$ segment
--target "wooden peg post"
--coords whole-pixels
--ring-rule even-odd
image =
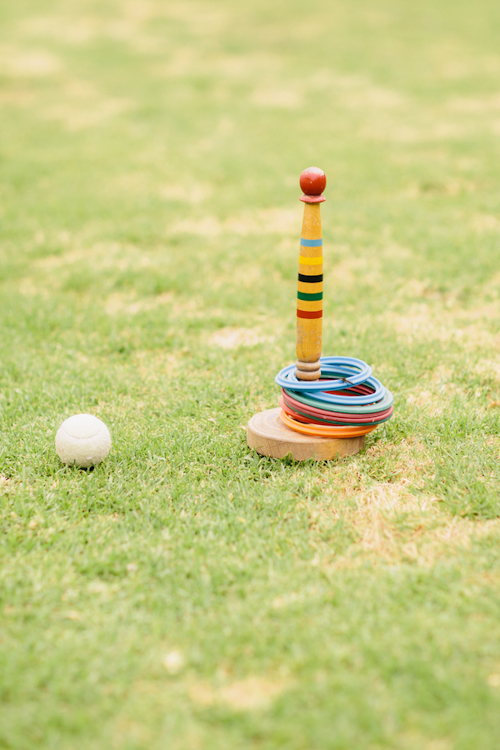
[[[314,166],[301,173],[300,186],[303,192],[304,212],[300,248],[297,305],[296,351],[297,358],[295,374],[298,379],[307,381],[319,379],[321,374],[320,361],[322,346],[323,276],[322,238],[320,204],[325,200],[322,194],[326,186],[326,177],[323,171]],[[365,437],[343,438],[312,437],[290,429],[280,418],[281,408],[275,408],[257,414],[250,419],[247,428],[247,444],[261,455],[280,458],[290,455],[296,460],[328,460],[357,453],[364,447]]]
[[[325,200],[322,194],[326,184],[326,177],[323,171],[312,166],[301,174],[300,185],[304,193],[300,199],[305,203],[300,246],[297,305],[296,350],[297,359],[295,375],[298,379],[310,381],[319,379],[321,374],[320,360],[322,345],[323,290],[323,259],[320,203]]]

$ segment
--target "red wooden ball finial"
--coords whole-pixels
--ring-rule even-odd
[[[304,194],[308,196],[320,196],[324,191],[327,182],[325,173],[320,169],[316,167],[310,167],[303,171],[300,177],[300,186]]]

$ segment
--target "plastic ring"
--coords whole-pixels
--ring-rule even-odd
[[[280,415],[282,420],[287,426],[300,433],[313,436],[337,438],[343,438],[363,436],[376,429],[376,425],[369,426],[345,427],[342,426],[338,427],[314,425],[308,425],[297,422],[291,418],[282,410]]]
[[[361,360],[349,357],[320,357],[321,379],[314,381],[302,381],[295,376],[295,365],[290,365],[282,369],[275,378],[275,382],[281,386],[282,394],[280,399],[281,417],[285,424],[292,429],[307,435],[341,438],[361,436],[373,431],[380,424],[390,419],[393,413],[394,396],[372,374],[372,368]]]

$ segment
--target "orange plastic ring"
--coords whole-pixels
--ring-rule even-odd
[[[320,437],[343,438],[362,436],[367,434],[375,429],[378,425],[346,427],[342,426],[337,427],[317,425],[311,425],[298,422],[291,418],[282,410],[280,418],[287,426],[296,431],[303,434]]]

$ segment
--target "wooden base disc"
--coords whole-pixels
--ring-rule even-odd
[[[274,408],[257,414],[251,418],[247,426],[247,443],[250,448],[254,448],[259,454],[275,458],[283,458],[290,454],[297,461],[312,459],[317,460],[329,460],[358,453],[365,445],[365,436],[338,439],[305,435],[288,428],[280,418],[281,408]]]

